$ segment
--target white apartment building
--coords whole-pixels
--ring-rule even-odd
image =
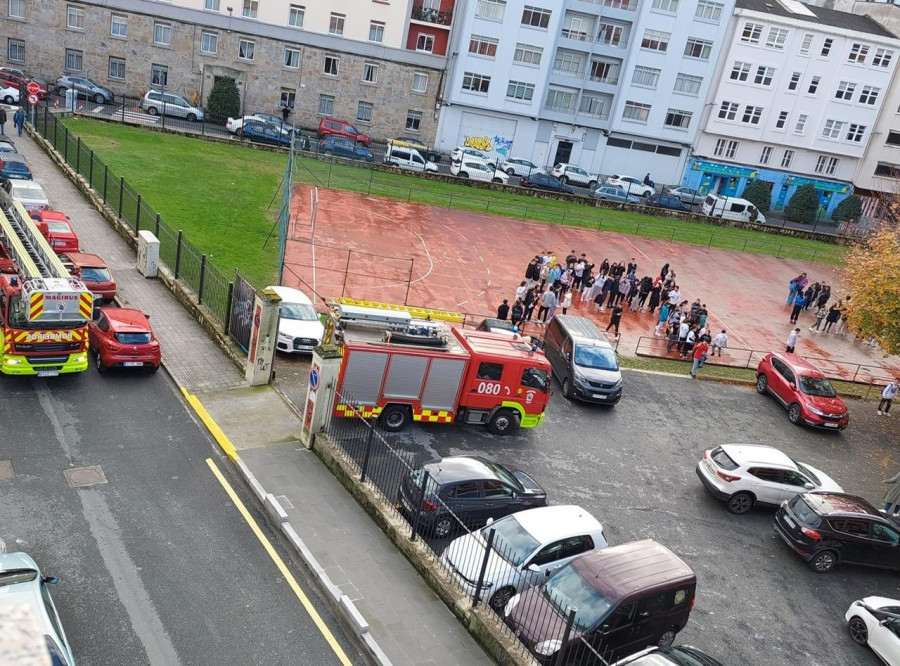
[[[738,0],[727,48],[722,57],[716,85],[709,98],[701,131],[681,183],[701,191],[740,196],[749,181],[757,179],[772,183],[772,209],[783,209],[799,185],[812,183],[819,193],[821,216],[829,216],[840,201],[852,192],[851,184],[869,143],[889,90],[900,51],[900,39],[868,17],[803,4],[794,0]]]

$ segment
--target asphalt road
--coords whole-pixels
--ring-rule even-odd
[[[315,666],[340,662],[206,463],[211,458],[269,538],[354,664],[365,663],[275,536],[210,439],[190,415],[164,371],[150,377],[110,373],[101,377],[92,368],[84,374],[47,379],[4,377],[0,405],[0,460],[12,461],[15,478],[0,481],[0,549],[28,551],[47,574],[62,580],[52,591],[79,665],[175,666],[193,664],[301,664]],[[63,470],[99,464],[108,482],[77,490],[67,486]]]

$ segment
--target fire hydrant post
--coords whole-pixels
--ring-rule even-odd
[[[251,386],[255,386],[268,384],[271,378],[275,351],[280,311],[280,297],[273,291],[266,289],[258,292],[255,296],[245,377]]]

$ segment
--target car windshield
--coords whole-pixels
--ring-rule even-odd
[[[71,229],[67,223],[60,221],[48,221],[47,224],[49,231],[53,233],[71,233]]]
[[[793,461],[797,468],[807,476],[817,486],[821,486],[821,481],[811,469],[805,465],[797,461]]]
[[[657,662],[661,666],[668,666],[672,664],[679,666],[709,666],[712,662],[706,658],[697,655],[691,648],[683,647],[663,647],[657,652],[646,656],[651,660],[646,662],[646,666],[656,666]],[[658,662],[653,658],[658,655],[661,657]],[[645,664],[643,660],[639,663]]]
[[[12,193],[13,197],[17,198],[36,199],[42,200],[46,198],[43,190],[38,187],[29,186],[19,187],[13,186]]]
[[[282,303],[281,308],[281,317],[285,319],[304,321],[314,321],[318,320],[318,316],[313,306],[309,304],[293,303]]]
[[[28,568],[19,568],[17,569],[12,569],[0,572],[0,587],[8,586],[21,583],[34,581],[37,577],[38,573],[36,570]]]
[[[86,268],[81,269],[81,280],[89,282],[102,282],[111,280],[111,274],[109,270],[105,268]]]
[[[608,348],[586,345],[578,345],[575,349],[575,357],[574,361],[576,365],[584,368],[606,370],[617,370],[618,366],[614,351]]]
[[[497,478],[515,488],[522,489],[522,486],[512,473],[506,468],[496,463],[491,462],[487,462],[488,467],[493,471]]]
[[[836,392],[828,379],[805,376],[801,375],[799,378],[800,391],[808,395],[826,397],[832,398],[836,396]]]
[[[495,531],[493,547],[500,556],[512,565],[517,567],[523,563],[535,550],[539,546],[539,542],[528,532],[521,525],[512,515],[483,528],[482,532],[486,540],[487,534],[491,529]]]
[[[788,506],[801,522],[807,525],[814,527],[818,526],[821,522],[821,518],[800,495],[796,495],[793,499],[789,501]]]
[[[115,334],[115,339],[122,344],[129,345],[148,344],[151,340],[151,333],[147,332],[121,332]]]
[[[545,597],[566,616],[572,608],[576,609],[574,624],[581,630],[585,631],[597,624],[608,612],[612,606],[611,602],[590,585],[570,564],[562,569],[545,583],[543,590]]]

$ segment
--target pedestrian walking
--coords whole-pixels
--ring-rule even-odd
[[[567,313],[567,309],[571,306],[572,298],[572,294],[571,290],[567,290],[564,295],[560,306],[564,315]]]
[[[826,316],[827,312],[825,306],[821,304],[818,308],[815,315],[816,319],[815,324],[808,329],[811,331],[819,332],[820,327]]]
[[[17,130],[17,135],[22,136],[25,119],[25,114],[24,109],[20,107],[16,111],[13,116],[13,121],[15,126]]]
[[[889,513],[893,507],[893,516],[900,514],[900,471],[898,473],[888,479],[884,479],[881,483],[888,484],[892,484],[885,494],[884,499],[885,503],[883,509],[885,513]]]
[[[709,348],[705,340],[701,340],[695,347],[693,351],[693,361],[691,371],[691,375],[692,379],[696,379],[696,375],[699,368],[703,366],[708,359],[707,352]]]
[[[793,307],[790,319],[790,323],[796,324],[800,313],[804,307],[806,303],[805,297],[802,293],[798,293],[795,298]]]
[[[7,116],[6,112],[4,108],[0,107],[0,135],[5,135],[5,124],[7,121]]]
[[[721,358],[721,350],[727,347],[727,334],[725,329],[721,329],[723,330],[718,334],[717,334],[712,343],[711,350],[711,355],[717,355]]]
[[[503,299],[503,300],[497,311],[497,318],[501,320],[507,320],[509,314],[510,308],[508,303],[508,299]]]
[[[878,415],[890,416],[890,409],[893,399],[897,397],[900,379],[892,379],[885,387],[882,392],[881,399],[877,411]]]
[[[791,353],[792,355],[795,351],[795,348],[799,334],[801,329],[796,327],[789,335],[786,344],[786,353]]]
[[[615,327],[615,335],[617,339],[619,336],[619,328],[621,317],[623,312],[623,308],[620,304],[616,304],[613,308],[611,315],[610,321],[608,325],[605,330],[609,331],[610,328]]]

